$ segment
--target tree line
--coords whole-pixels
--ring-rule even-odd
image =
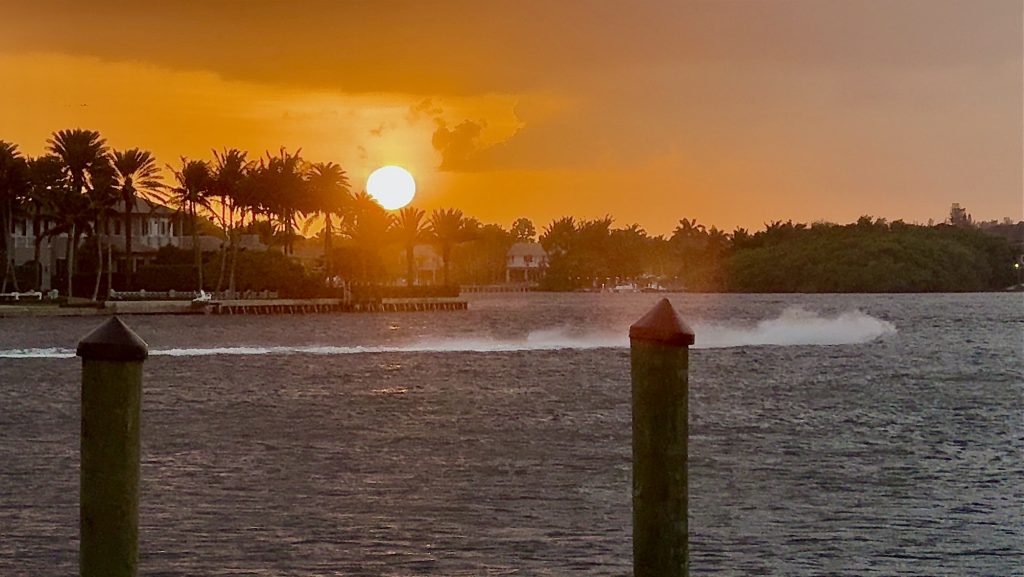
[[[753,233],[743,227],[727,233],[713,226],[708,228],[692,219],[681,219],[670,236],[649,236],[637,225],[612,229],[612,218],[577,221],[569,217],[556,220],[546,227],[539,240],[551,256],[544,286],[552,290],[572,290],[641,279],[670,289],[709,292],[915,292],[1000,290],[1014,284],[1016,275],[1014,264],[1022,248],[967,223],[927,226],[864,216],[846,226],[823,222],[810,224],[776,221]]]
[[[438,244],[444,263],[444,281],[448,283],[452,246],[472,238],[480,223],[465,217],[459,209],[438,209],[431,212],[408,206],[395,215],[385,210],[364,191],[352,192],[346,171],[334,162],[309,162],[298,152],[284,149],[256,158],[239,149],[214,150],[210,160],[181,157],[175,164],[165,164],[173,181],[164,182],[160,164],[151,152],[139,149],[113,150],[96,130],[72,129],[55,131],[47,141],[46,153],[35,158],[23,155],[16,144],[0,140],[0,219],[4,230],[0,252],[4,264],[3,293],[9,282],[18,291],[12,237],[15,219],[31,219],[36,236],[33,262],[39,267],[42,241],[66,234],[67,295],[72,295],[76,252],[87,241],[95,250],[93,300],[97,299],[104,270],[111,277],[114,249],[109,237],[113,219],[123,219],[125,235],[124,260],[125,288],[134,288],[132,266],[127,266],[134,254],[132,219],[138,198],[176,208],[191,238],[198,288],[234,290],[241,234],[259,234],[288,255],[304,232],[318,226],[325,256],[319,274],[330,279],[337,272],[335,237],[342,237],[356,255],[358,275],[369,279],[380,249],[389,243],[403,243],[408,257],[407,282],[413,283],[413,246],[426,241]],[[203,277],[204,257],[199,236],[212,231],[225,240],[219,254],[220,266],[216,284]]]
[[[992,290],[1012,284],[1015,250],[1007,240],[984,234],[966,218],[931,227],[864,217],[852,224],[772,222],[755,233],[740,227],[728,232],[682,218],[670,235],[650,235],[637,223],[615,228],[612,216],[589,220],[564,217],[553,220],[538,233],[530,219],[519,218],[507,229],[497,224],[484,224],[454,208],[427,211],[410,206],[391,214],[363,191],[353,192],[346,171],[334,162],[313,162],[285,149],[254,158],[240,149],[213,150],[211,159],[182,158],[165,166],[170,182],[152,152],[140,149],[113,150],[96,130],[70,129],[52,133],[44,154],[33,158],[21,154],[16,144],[0,141],[0,256],[4,264],[3,293],[10,282],[18,290],[11,230],[16,219],[30,219],[36,232],[34,258],[38,285],[41,243],[65,234],[67,295],[72,295],[76,251],[83,249],[94,256],[85,259],[94,274],[92,298],[98,300],[104,271],[111,288],[114,254],[110,233],[114,219],[124,219],[123,289],[137,285],[129,262],[134,254],[132,219],[138,198],[176,209],[190,237],[195,288],[236,291],[242,234],[255,234],[285,255],[292,255],[297,243],[321,242],[323,255],[316,269],[288,268],[297,285],[325,287],[338,278],[363,283],[387,284],[402,276],[408,286],[416,282],[415,246],[428,243],[438,248],[444,285],[504,283],[509,248],[516,242],[539,241],[549,256],[540,289],[575,290],[625,283],[694,291],[789,292],[886,292]],[[203,253],[200,235],[215,235],[222,240],[216,254]],[[281,259],[256,259],[268,266],[281,266]],[[262,276],[248,262],[246,278]],[[167,256],[168,261],[179,262],[182,256]]]

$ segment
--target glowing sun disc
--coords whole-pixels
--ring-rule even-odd
[[[369,175],[366,185],[366,192],[386,209],[393,210],[401,208],[410,203],[415,195],[416,187],[414,178],[408,171],[401,167],[393,165],[388,165],[377,169]]]

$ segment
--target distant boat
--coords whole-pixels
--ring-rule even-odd
[[[200,289],[199,295],[192,300],[192,304],[206,304],[212,301],[212,295]]]
[[[640,292],[640,289],[637,288],[635,284],[628,283],[617,285],[610,290],[615,293],[633,293]]]

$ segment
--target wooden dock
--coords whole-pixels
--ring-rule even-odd
[[[528,284],[521,283],[517,284],[505,284],[483,285],[463,285],[459,288],[462,293],[510,293],[531,292],[537,290],[537,283],[530,283]]]
[[[381,299],[377,301],[347,301],[335,298],[320,299],[249,299],[212,301],[199,303],[185,300],[123,301],[108,301],[101,307],[59,307],[55,305],[38,305],[22,306],[0,305],[0,317],[79,316],[117,315],[260,315],[397,312],[459,311],[468,309],[467,302],[456,298]]]
[[[467,301],[451,298],[391,299],[386,298],[379,301],[355,302],[346,302],[341,299],[284,299],[262,300],[229,300],[214,302],[204,305],[206,314],[255,314],[259,315],[276,314],[306,314],[348,312],[414,312],[467,310]]]

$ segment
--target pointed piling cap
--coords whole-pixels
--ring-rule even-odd
[[[90,360],[120,362],[134,362],[146,360],[148,353],[148,345],[118,317],[114,316],[87,335],[78,343],[77,354],[85,360]]]
[[[653,342],[673,346],[685,346],[694,345],[695,337],[693,330],[678,315],[667,298],[663,298],[646,314],[630,327],[629,335],[631,340],[639,340]]]

